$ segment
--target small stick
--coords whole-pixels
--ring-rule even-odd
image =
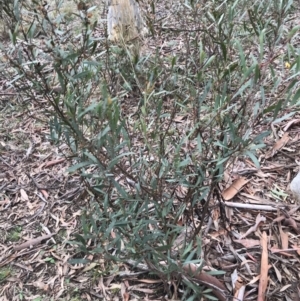
[[[22,244],[15,246],[14,245],[14,250],[17,251],[30,247],[31,247],[40,243],[44,240],[52,237],[54,234],[51,233],[51,234],[41,236],[37,238],[33,239],[30,240]]]

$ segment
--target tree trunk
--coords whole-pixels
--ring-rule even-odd
[[[147,30],[144,23],[138,3],[134,0],[108,0],[108,13],[107,20],[108,36],[109,40],[117,42],[129,42],[136,39],[146,34]]]

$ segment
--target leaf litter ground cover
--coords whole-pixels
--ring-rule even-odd
[[[85,265],[79,264],[71,265],[68,260],[84,257],[71,242],[80,231],[80,218],[84,208],[89,208],[89,192],[78,175],[67,175],[68,162],[62,154],[67,153],[67,149],[57,148],[48,141],[49,131],[45,117],[33,104],[26,112],[14,91],[1,90],[0,176],[0,229],[1,233],[0,272],[0,300],[171,300],[165,294],[164,283],[149,273],[150,267],[145,263],[130,262],[117,265],[106,261],[100,254],[87,256],[91,263]],[[223,199],[215,197],[210,200],[207,216],[203,225],[202,247],[205,264],[204,270],[223,270],[226,274],[213,278],[199,279],[199,284],[211,288],[219,299],[230,296],[246,300],[264,300],[265,293],[268,300],[299,300],[300,292],[299,282],[300,276],[300,221],[299,210],[300,206],[289,192],[288,187],[299,167],[295,160],[299,159],[300,115],[296,113],[273,124],[259,124],[252,130],[256,134],[270,129],[272,133],[265,140],[267,147],[259,151],[260,169],[251,160],[239,157],[224,172],[224,178],[220,187]],[[174,34],[174,27],[164,30],[161,37],[152,40],[148,37],[149,49],[155,51],[156,46],[161,44],[161,55],[181,52],[185,34]],[[172,127],[183,134],[193,120],[192,113],[185,109],[176,113]],[[122,113],[128,115],[128,120],[134,122],[138,100],[124,96],[122,100]],[[204,206],[199,202],[198,210],[183,213],[194,223],[198,225]],[[177,283],[168,282],[175,300],[179,300],[182,287]],[[192,224],[176,241],[173,252],[194,228]],[[274,68],[281,68],[285,78],[289,78],[289,68],[274,60]],[[180,199],[188,193],[184,186],[178,186],[175,191]],[[166,109],[172,108],[172,94],[164,99]],[[183,154],[196,147],[192,143],[182,149]],[[137,149],[143,141],[136,132],[132,134],[136,136]],[[120,178],[120,184],[127,189],[131,186]],[[288,109],[280,113],[279,117],[286,116],[291,113]],[[275,100],[278,95],[269,95]]]

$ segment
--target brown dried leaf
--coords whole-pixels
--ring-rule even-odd
[[[40,280],[37,280],[33,282],[33,286],[34,286],[42,290],[47,291],[49,290],[49,285]]]
[[[282,282],[282,276],[280,272],[273,263],[272,265],[275,271],[277,278],[280,283]]]
[[[257,282],[258,280],[259,282],[260,276],[261,275],[259,275],[255,277],[254,276],[252,280],[247,283],[247,285],[251,285]]]
[[[269,270],[268,261],[268,250],[267,246],[268,244],[266,231],[262,233],[261,242],[262,249],[261,260],[260,280],[259,282],[258,295],[257,301],[264,301],[266,296],[266,292],[268,280],[268,268]]]
[[[244,300],[244,298],[246,286],[245,287],[244,285],[240,287],[236,292],[234,296],[236,299],[237,300]]]
[[[106,292],[107,288],[104,284],[103,279],[103,277],[100,277],[98,285],[98,287],[102,292],[104,296],[104,300],[106,300],[107,296],[108,296]]]
[[[176,195],[177,197],[182,199],[183,198],[185,197],[188,191],[188,188],[186,186],[178,185],[175,190]]]
[[[191,275],[203,285],[207,287],[212,289],[212,293],[221,301],[226,301],[227,299],[228,293],[223,283],[222,283],[216,278],[210,275],[203,272],[199,272],[197,267],[196,265],[191,263],[192,264],[187,264],[183,266],[183,268],[186,272],[191,273]]]
[[[290,226],[295,230],[297,234],[300,234],[300,227],[299,223],[296,222],[293,218],[289,217],[290,218],[286,218],[281,222],[286,226]]]
[[[235,269],[231,275],[231,279],[233,288],[234,288],[234,292],[238,291],[243,285],[243,281],[241,277],[237,275],[239,274],[238,273],[236,269]]]
[[[287,289],[293,285],[290,284],[288,284],[284,286],[280,289],[280,292],[283,292]]]
[[[154,289],[139,287],[139,285],[134,285],[136,286],[132,286],[128,289],[130,289],[130,291],[136,291],[145,293],[149,294],[153,294],[155,291],[155,289]]]
[[[138,282],[152,284],[157,283],[161,283],[161,280],[149,279],[138,279]]]
[[[130,295],[129,293],[125,292],[122,297],[123,297],[123,301],[129,301]]]
[[[48,199],[49,195],[47,191],[42,189],[41,191],[45,199]]]
[[[21,199],[24,201],[29,201],[29,198],[27,194],[24,189],[20,189]]]
[[[43,167],[48,168],[46,167],[50,167],[54,165],[59,164],[65,161],[64,157],[63,159],[61,159],[49,161],[43,164]]]
[[[259,226],[266,221],[266,218],[265,217],[260,215],[259,213],[256,218],[256,222],[254,226],[250,227],[245,234],[241,235],[240,239],[241,239],[247,236],[251,233],[256,231]]]
[[[292,245],[292,248],[296,250],[297,254],[300,255],[300,247],[296,245]]]
[[[300,119],[291,119],[293,120],[289,121],[283,129],[285,132],[294,124],[299,124],[300,123]]]
[[[290,138],[288,132],[285,132],[283,136],[275,143],[271,150],[266,153],[266,159],[268,159],[272,157],[282,148],[287,144]]]
[[[279,229],[281,239],[282,249],[287,249],[288,247],[289,237],[287,233],[283,231],[281,226],[280,224]]]
[[[116,234],[114,230],[112,228],[111,232],[111,236],[114,240],[116,238]]]
[[[219,208],[217,208],[213,210],[212,213],[212,217],[213,221],[216,231],[220,230],[219,229],[219,223],[220,213]]]
[[[241,177],[235,181],[226,189],[222,192],[222,196],[225,201],[226,199],[226,201],[231,199],[240,191],[243,186],[249,182],[249,180],[248,179],[244,177]]]
[[[234,209],[232,207],[226,206],[225,207],[225,213],[228,220],[230,222],[232,221],[232,217],[234,214]]]
[[[271,249],[270,247],[270,251],[275,254],[276,253],[278,253],[287,257],[293,257],[293,255],[288,253],[288,251],[295,251],[292,249],[284,249],[286,250],[275,248],[276,247],[272,247]]]
[[[173,120],[178,123],[182,123],[186,121],[183,120],[186,119],[187,116],[177,115],[179,116],[174,117]]]
[[[297,212],[300,207],[300,206],[296,206],[287,212],[287,216],[291,216],[292,215],[296,212]],[[274,223],[283,221],[284,219],[285,221],[286,215],[283,214],[274,219],[272,223],[274,224]]]
[[[260,245],[260,241],[259,240],[251,239],[241,239],[237,240],[234,240],[234,241],[239,243],[243,245],[244,247],[249,248],[259,245]]]
[[[92,263],[86,266],[85,267],[83,270],[83,272],[86,272],[94,269],[98,264],[99,263],[93,262]]]

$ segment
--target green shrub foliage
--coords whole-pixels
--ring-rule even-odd
[[[50,139],[62,149],[70,164],[69,172],[80,174],[87,187],[90,205],[82,217],[82,231],[74,238],[82,252],[102,254],[107,260],[143,262],[165,282],[181,274],[187,287],[181,299],[192,299],[192,295],[206,294],[182,269],[182,265],[191,262],[202,264],[201,230],[207,220],[210,204],[221,201],[218,184],[223,180],[224,170],[230,168],[237,157],[248,157],[259,167],[258,155],[267,134],[268,124],[287,118],[280,113],[288,106],[296,109],[299,104],[299,85],[297,79],[300,68],[299,52],[293,46],[294,37],[299,36],[299,27],[293,27],[290,15],[294,9],[294,1],[216,1],[162,1],[140,1],[151,35],[145,39],[139,55],[132,55],[129,44],[115,44],[108,41],[104,21],[106,9],[101,2],[80,6],[62,1],[55,1],[42,5],[34,1],[16,0],[2,10],[10,38],[1,38],[1,78],[6,79],[6,88],[15,88],[25,106],[43,109],[50,124]],[[86,247],[90,239],[93,243]]]

